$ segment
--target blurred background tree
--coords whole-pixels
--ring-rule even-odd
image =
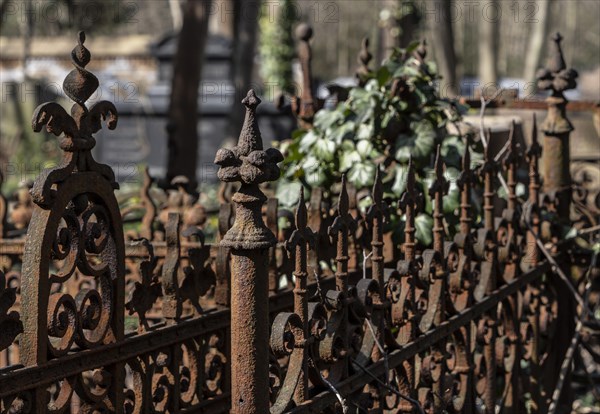
[[[298,21],[294,0],[284,0],[278,13],[274,16],[263,14],[260,20],[260,74],[265,84],[271,86],[264,91],[272,95],[266,98],[273,99],[279,94],[286,93],[291,95],[296,94],[294,85],[293,62],[296,56],[294,35],[294,28]]]

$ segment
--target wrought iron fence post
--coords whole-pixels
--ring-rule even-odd
[[[56,102],[44,103],[36,108],[32,121],[33,130],[38,133],[44,126],[47,131],[61,137],[58,141],[64,157],[56,167],[44,170],[36,180],[31,192],[35,206],[25,242],[22,272],[22,318],[25,329],[20,342],[24,366],[36,366],[61,357],[74,350],[76,344],[81,351],[124,340],[125,249],[122,220],[114,190],[118,188],[113,171],[109,166],[97,163],[90,154],[96,143],[93,134],[100,130],[104,120],[109,129],[115,129],[118,117],[115,106],[109,101],[100,101],[88,108],[86,102],[100,85],[98,79],[85,68],[91,59],[90,51],[84,46],[85,34],[80,31],[78,41],[70,56],[75,67],[64,80],[63,89],[66,95],[75,102],[69,113]],[[90,385],[106,391],[106,403],[117,412],[123,410],[124,366],[121,362],[95,369]],[[62,382],[52,406],[53,410],[64,411],[69,409],[76,383],[70,377]],[[76,269],[79,277],[92,277],[95,283],[93,288],[80,289],[76,295],[51,289],[53,284],[64,284],[75,279]],[[38,386],[33,393],[31,412],[42,413],[49,410],[47,387]],[[83,412],[97,410],[98,402],[77,391]],[[100,259],[100,264],[90,260],[91,253]]]
[[[551,49],[548,60],[547,68],[541,70],[536,74],[538,88],[551,91],[551,96],[547,97],[548,113],[540,128],[544,133],[544,149],[543,162],[544,192],[553,195],[557,204],[557,212],[564,221],[569,221],[571,195],[570,158],[569,138],[573,127],[566,115],[566,108],[567,100],[562,92],[576,87],[577,72],[572,69],[567,69],[560,43],[563,37],[557,32],[552,38]]]
[[[220,243],[221,246],[230,248],[232,257],[231,270],[231,358],[232,380],[232,414],[263,414],[269,412],[269,324],[268,301],[268,249],[276,243],[276,238],[263,222],[261,208],[267,198],[259,189],[258,184],[276,180],[280,172],[276,164],[284,159],[277,149],[263,150],[263,144],[255,114],[256,108],[260,102],[252,89],[242,102],[246,107],[245,121],[236,147],[230,150],[221,148],[216,154],[215,163],[220,166],[218,177],[223,182],[241,182],[241,188],[233,195],[232,200],[236,206],[235,221]]]

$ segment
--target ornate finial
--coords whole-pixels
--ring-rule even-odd
[[[539,70],[535,77],[538,79],[537,86],[543,90],[551,90],[553,96],[562,97],[562,93],[567,90],[576,88],[576,81],[578,74],[574,69],[567,69],[560,43],[563,37],[557,32],[552,38],[551,48],[548,59],[547,68]]]
[[[319,103],[314,99],[313,94],[312,67],[311,69],[312,55],[312,50],[310,45],[310,41],[313,35],[313,29],[307,23],[301,23],[296,29],[296,36],[300,42],[298,46],[298,55],[302,69],[303,81],[301,96],[292,99],[292,109],[299,119],[300,126],[307,129],[311,127],[313,118],[315,113],[319,108]]]
[[[85,69],[90,60],[90,53],[83,44],[85,40],[85,34],[80,31],[77,45],[71,53],[73,63],[75,67],[66,77],[63,84],[63,89],[68,97],[77,103],[71,108],[71,114],[67,113],[58,103],[50,102],[38,106],[34,112],[32,120],[32,127],[35,132],[39,132],[45,124],[47,132],[60,136],[64,134],[59,143],[60,147],[65,153],[61,165],[41,175],[35,183],[32,189],[32,196],[35,203],[41,206],[48,206],[54,196],[52,187],[65,179],[74,172],[95,171],[111,182],[114,188],[118,188],[113,171],[108,166],[96,163],[91,154],[96,142],[92,135],[102,128],[101,121],[105,121],[108,128],[112,130],[116,128],[118,117],[116,108],[111,102],[105,101],[96,102],[88,111],[85,103],[98,87],[98,79],[90,72]]]
[[[75,67],[67,76],[63,83],[63,90],[68,97],[79,104],[83,108],[85,108],[85,103],[96,90],[99,86],[99,82],[95,75],[85,69],[85,67],[90,61],[91,55],[88,49],[84,46],[85,38],[85,33],[81,30],[78,34],[78,45],[72,50],[71,55],[72,62]]]
[[[298,39],[305,42],[309,42],[313,35],[313,30],[311,26],[306,23],[302,23],[297,26],[296,31],[296,35]]]
[[[542,150],[541,144],[540,146],[538,139],[537,118],[535,112],[533,115],[533,122],[531,136],[531,144],[527,152],[528,161],[533,157],[540,157]]]
[[[237,146],[230,150],[222,148],[218,150],[214,163],[220,166],[218,173],[219,179],[224,182],[241,182],[241,188],[231,199],[237,204],[235,221],[232,227],[226,234],[221,242],[222,246],[237,249],[257,249],[266,248],[276,243],[275,236],[265,225],[261,217],[261,206],[267,199],[258,187],[260,183],[277,180],[280,173],[277,163],[282,161],[283,157],[278,150],[271,148],[264,150],[255,112],[260,101],[251,89],[242,103],[246,106],[246,116],[239,138]]]
[[[337,215],[333,223],[329,228],[329,232],[330,236],[334,236],[345,228],[353,232],[356,227],[356,223],[352,216],[349,213],[349,199],[346,182],[346,177],[343,173],[340,193],[337,208]]]
[[[415,174],[412,157],[410,155],[407,174],[407,184],[406,189],[400,199],[398,204],[400,209],[403,210],[406,216],[404,250],[406,262],[412,263],[415,257],[415,253],[414,249],[415,245],[415,217],[420,204],[421,204],[422,194],[417,193],[415,186]]]
[[[291,237],[286,243],[286,249],[291,252],[297,247],[300,242],[308,243],[310,248],[314,248],[315,236],[308,224],[308,216],[304,194],[304,188],[301,187],[295,218],[296,229],[292,233]]]
[[[372,72],[369,67],[369,64],[373,57],[369,50],[369,39],[370,38],[366,37],[362,39],[361,49],[358,56],[358,60],[359,66],[356,72],[356,76],[358,80],[360,86],[364,86],[366,79]]]
[[[278,150],[270,148],[263,152],[262,139],[255,112],[260,100],[255,94],[254,90],[250,90],[242,102],[246,107],[246,114],[244,123],[239,137],[237,146],[232,149],[221,149],[216,153],[215,163],[221,167],[218,172],[219,180],[226,182],[234,182],[238,181],[247,184],[258,184],[269,181],[273,181],[279,178],[280,171],[277,163],[284,159]]]
[[[484,192],[483,196],[484,200],[484,225],[486,230],[494,231],[495,227],[494,220],[494,201],[495,191],[493,187],[494,179],[496,172],[496,163],[490,154],[489,145],[484,147],[484,161],[479,171],[480,175],[483,177],[484,185]],[[491,133],[489,127],[486,131],[487,142],[490,143]]]
[[[434,169],[436,177],[429,191],[430,196],[435,200],[433,214],[434,224],[433,228],[434,238],[434,250],[442,254],[444,253],[444,229],[443,220],[444,216],[443,205],[443,196],[449,191],[449,184],[444,175],[444,164],[441,155],[441,145],[438,144]]]
[[[469,235],[471,230],[471,224],[472,220],[470,211],[471,209],[470,199],[471,195],[471,186],[473,175],[471,168],[470,145],[468,136],[467,135],[464,154],[462,160],[462,170],[459,177],[458,182],[460,189],[461,196],[460,213],[460,232],[464,235]]]
[[[376,173],[375,181],[373,187],[371,196],[372,198],[372,203],[367,212],[367,219],[371,221],[376,218],[380,220],[385,220],[388,212],[388,208],[386,204],[383,200],[383,190],[381,174],[381,170],[380,166],[377,166]]]
[[[436,193],[439,193],[443,195],[447,194],[449,188],[449,184],[444,175],[444,170],[445,166],[443,160],[441,156],[441,145],[438,144],[436,153],[435,166],[434,164],[435,179],[429,191],[430,197],[435,197]]]
[[[548,69],[553,72],[558,72],[567,68],[565,63],[560,43],[563,39],[562,35],[557,31],[551,38],[553,42],[551,45],[552,52],[550,54],[548,62]]]
[[[381,170],[380,166],[377,166],[376,173],[375,181],[373,186],[372,193],[373,203],[375,204],[379,204],[382,202],[383,196],[383,192],[381,176]]]
[[[538,203],[539,197],[540,180],[538,168],[538,161],[542,152],[542,148],[538,141],[537,122],[535,112],[533,115],[533,122],[531,136],[531,144],[528,149],[526,156],[529,166],[529,201],[535,205]]]
[[[348,214],[349,206],[349,198],[347,190],[346,178],[346,174],[342,174],[342,179],[340,195],[337,210],[339,215],[342,216]]]

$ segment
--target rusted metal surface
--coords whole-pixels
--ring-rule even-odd
[[[576,87],[577,72],[572,69],[567,69],[560,43],[562,39],[561,34],[557,33],[552,38],[551,49],[549,54],[547,67],[536,74],[539,89],[549,90],[552,94],[547,98],[548,108],[547,117],[541,125],[541,130],[544,134],[544,192],[553,197],[556,204],[556,209],[565,221],[569,220],[571,197],[571,183],[569,167],[570,155],[569,137],[573,127],[566,116],[566,106],[567,100],[562,92]]]
[[[276,180],[279,176],[279,169],[277,163],[283,160],[281,153],[275,149],[264,150],[255,112],[260,101],[252,89],[243,101],[246,108],[246,116],[237,145],[232,150],[221,149],[217,152],[215,163],[220,166],[218,177],[224,182],[241,182],[241,188],[231,197],[236,207],[234,223],[220,242],[220,246],[230,249],[232,258],[231,263],[231,333],[232,413],[266,413],[269,409],[269,397],[267,392],[269,382],[268,339],[269,335],[268,288],[268,249],[275,245],[277,241],[274,235],[262,220],[261,207],[267,199],[259,189],[258,184]]]

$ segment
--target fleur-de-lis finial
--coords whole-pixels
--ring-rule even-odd
[[[264,150],[261,135],[256,117],[256,108],[261,102],[252,88],[242,102],[246,107],[246,114],[242,130],[239,137],[237,146],[232,149],[219,149],[216,155],[215,164],[219,165],[218,177],[221,181],[228,182],[238,181],[247,184],[258,184],[269,181],[273,181],[279,178],[280,171],[277,163],[284,159],[278,150],[271,148]]]
[[[548,59],[547,67],[538,71],[536,75],[538,88],[545,90],[551,90],[553,96],[562,97],[563,91],[576,88],[576,81],[578,74],[574,69],[567,69],[560,43],[563,38],[558,32],[553,35],[552,40],[551,47]]]
[[[53,174],[42,174],[35,183],[32,189],[32,196],[35,204],[47,206],[51,201],[53,197],[52,187],[60,182],[73,172],[96,171],[111,183],[114,188],[118,188],[113,172],[108,166],[96,163],[91,154],[96,142],[92,135],[103,127],[100,121],[105,121],[108,128],[112,130],[116,128],[118,118],[117,111],[113,103],[106,101],[97,102],[88,110],[85,103],[98,88],[99,82],[95,75],[85,69],[91,58],[89,50],[84,46],[85,38],[84,32],[79,32],[78,43],[71,53],[72,62],[75,67],[66,77],[63,83],[63,89],[66,95],[75,102],[69,115],[58,103],[51,102],[42,104],[35,109],[32,120],[32,129],[38,133],[45,124],[47,132],[59,136],[64,135],[59,142],[60,147],[64,152],[62,165],[52,169]]]
[[[233,195],[232,200],[236,205],[236,214],[234,224],[225,235],[221,242],[221,246],[237,249],[259,249],[271,247],[277,241],[272,232],[267,228],[260,215],[261,207],[266,200],[265,195],[260,191],[258,184],[279,179],[280,172],[277,164],[283,160],[282,154],[276,149],[270,148],[264,151],[261,135],[256,117],[256,108],[261,103],[254,90],[250,90],[242,102],[246,108],[245,120],[236,146],[230,150],[223,148],[218,150],[214,163],[220,166],[217,176],[222,182],[241,182],[241,188]]]

